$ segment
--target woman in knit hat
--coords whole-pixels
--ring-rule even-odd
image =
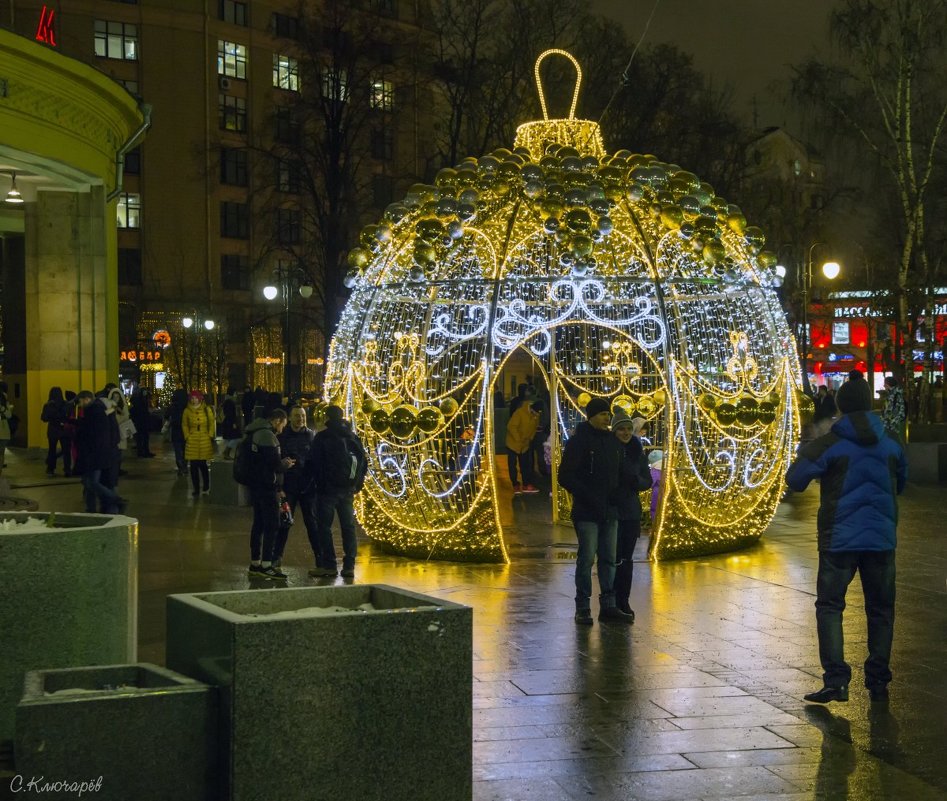
[[[187,407],[182,416],[182,428],[185,440],[184,457],[189,462],[192,487],[192,497],[196,497],[202,492],[208,495],[210,480],[208,462],[215,456],[216,417],[213,409],[204,402],[204,394],[199,390],[192,390],[189,394]]]

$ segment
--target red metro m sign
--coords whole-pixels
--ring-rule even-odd
[[[36,32],[35,39],[56,48],[55,31],[54,24],[55,10],[45,5],[41,9],[40,18]]]

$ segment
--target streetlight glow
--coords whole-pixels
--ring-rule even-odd
[[[279,291],[277,287],[270,285],[263,287],[263,293],[264,297],[268,300],[274,300],[277,296]]]
[[[181,322],[184,328],[189,329],[193,326],[194,322],[193,318],[189,317],[184,317]]]
[[[204,325],[205,329],[209,331],[214,329],[215,325],[215,321],[211,319],[204,320]]]
[[[787,271],[785,266],[781,264],[777,264],[774,269],[775,273],[778,277],[782,279],[786,277]]]
[[[834,280],[840,273],[840,266],[838,262],[830,261],[823,264],[822,269],[824,276],[830,280]]]

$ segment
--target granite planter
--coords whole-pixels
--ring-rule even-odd
[[[37,671],[26,674],[23,697],[16,711],[15,765],[18,775],[54,780],[97,782],[89,797],[104,801],[168,801],[204,801],[214,793],[216,689],[154,665],[138,664]]]
[[[14,712],[22,693],[24,674],[30,670],[135,662],[137,658],[137,570],[138,522],[130,517],[88,514],[0,513],[0,525],[7,520],[25,521],[28,517],[44,519],[53,524],[38,531],[0,531],[0,666],[0,741],[14,737]]]
[[[469,801],[472,793],[472,608],[384,585],[355,585],[173,595],[168,598],[167,664],[170,668],[220,687],[223,797],[234,801],[347,799],[399,801]]]

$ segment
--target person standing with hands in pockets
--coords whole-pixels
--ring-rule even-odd
[[[210,480],[208,461],[213,459],[215,454],[216,417],[213,409],[205,403],[203,393],[198,390],[192,390],[189,395],[189,403],[182,416],[182,426],[185,442],[184,455],[189,464],[192,487],[192,496],[196,498],[200,493],[209,494]]]

